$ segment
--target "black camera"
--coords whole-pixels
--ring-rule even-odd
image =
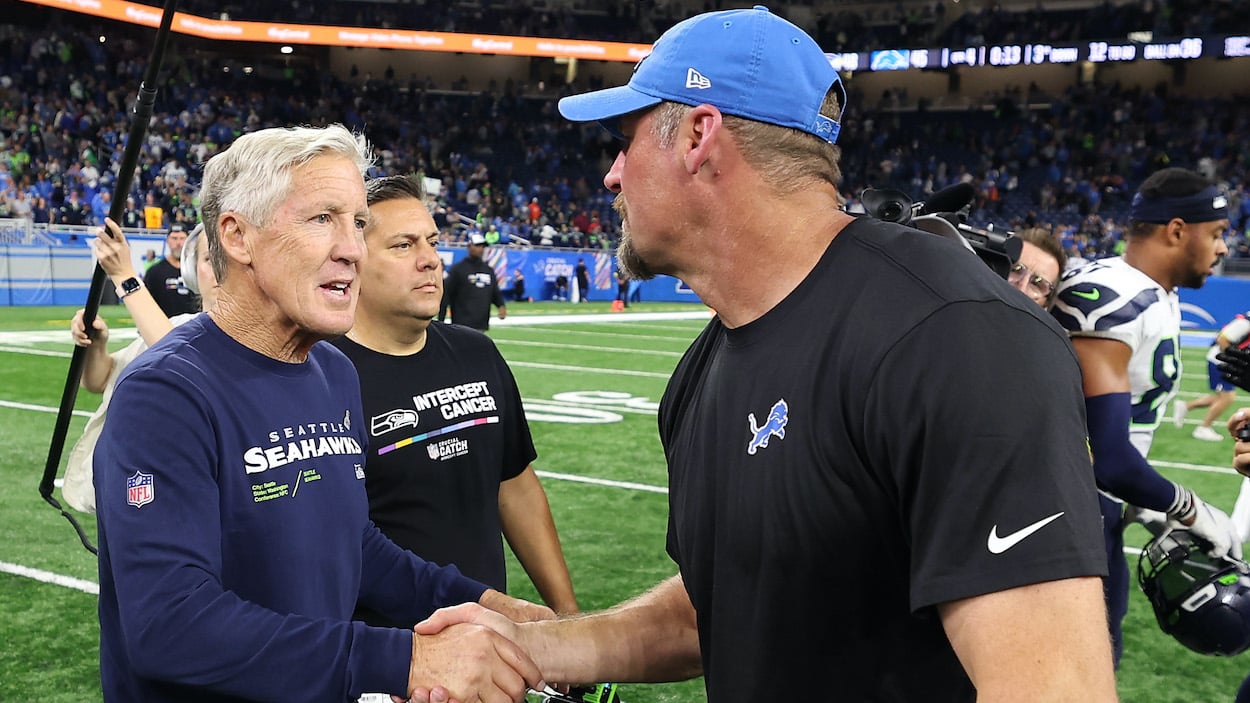
[[[998,275],[1004,279],[1008,277],[1011,267],[1020,257],[1023,243],[1012,232],[977,228],[967,225],[966,220],[975,196],[975,190],[970,184],[961,182],[938,191],[927,201],[915,202],[904,192],[893,189],[865,189],[860,196],[866,213],[878,219],[904,225],[956,241],[979,257]]]

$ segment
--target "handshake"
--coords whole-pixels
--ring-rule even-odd
[[[555,620],[555,614],[548,608],[514,599],[494,591],[488,591],[479,603],[467,603],[437,611],[414,628],[412,662],[408,681],[409,703],[464,703],[480,700],[484,703],[520,703],[530,691],[541,700],[553,703],[621,703],[615,683],[571,688],[564,692],[551,688],[543,677],[551,668],[544,665],[541,633],[533,627],[544,620]],[[390,696],[395,703],[403,703],[403,698]]]

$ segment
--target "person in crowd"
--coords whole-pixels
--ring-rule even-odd
[[[1200,425],[1193,430],[1192,438],[1215,443],[1223,440],[1223,436],[1212,428],[1214,424],[1235,401],[1236,386],[1220,374],[1217,356],[1231,345],[1243,349],[1250,345],[1250,314],[1239,314],[1219,331],[1206,356],[1208,381],[1210,393],[1189,401],[1178,399],[1173,401],[1173,423],[1178,429],[1183,427],[1185,417],[1192,409],[1206,407],[1207,411]]]
[[[1047,309],[1052,307],[1054,294],[1067,261],[1067,257],[1058,239],[1043,229],[1032,228],[1021,231],[1016,234],[1022,241],[1022,250],[1019,260],[1010,267],[1007,281],[1023,292],[1038,304]]]
[[[891,223],[840,213],[837,139],[847,95],[823,51],[798,27],[760,8],[700,14],[665,31],[625,86],[562,99],[559,111],[574,122],[599,121],[622,141],[605,181],[623,221],[618,263],[632,276],[675,275],[717,313],[677,366],[660,404],[659,427],[670,476],[668,550],[680,570],[653,590],[602,613],[518,626],[471,604],[441,611],[417,628],[426,635],[457,621],[488,624],[523,645],[549,681],[662,681],[704,675],[709,702],[775,700],[787,682],[826,679],[847,700],[899,701],[1048,700],[1114,701],[1116,694],[1101,582],[1105,569],[1093,475],[1084,439],[1079,368],[1061,327],[958,244]]]
[[[462,573],[503,592],[507,585],[501,531],[546,603],[558,613],[575,613],[578,607],[547,498],[531,464],[536,455],[514,376],[488,336],[463,326],[431,324],[442,300],[442,263],[437,250],[439,232],[423,201],[425,195],[419,181],[401,175],[370,180],[367,184],[370,218],[364,234],[368,255],[360,270],[360,297],[352,330],[332,343],[349,357],[359,374],[369,434],[365,471],[371,518],[397,544],[438,564],[455,564]],[[356,614],[367,622],[395,625],[366,607]]]
[[[516,302],[521,302],[526,300],[526,285],[524,272],[521,267],[517,267],[514,271],[513,276],[513,283],[511,291],[511,297]]]
[[[68,458],[62,491],[69,505],[79,511],[90,513],[95,511],[92,456],[106,417],[114,386],[121,373],[130,362],[176,326],[194,318],[190,313],[167,318],[145,286],[141,285],[134,269],[129,246],[122,229],[106,217],[105,224],[111,236],[106,236],[103,227],[97,229],[91,244],[98,261],[116,288],[118,297],[140,333],[131,344],[110,354],[107,350],[109,329],[104,319],[98,316],[93,321],[94,334],[89,336],[84,326],[84,310],[77,311],[71,322],[71,335],[76,345],[88,348],[83,359],[81,382],[83,388],[93,393],[103,394],[100,404],[88,420],[82,435],[71,450]],[[200,299],[201,309],[211,309],[216,297],[216,281],[209,263],[207,247],[201,245],[202,225],[196,225],[183,247],[182,274],[186,287]]]
[[[545,685],[532,662],[513,644],[486,629],[473,626],[418,638],[408,629],[372,627],[349,619],[357,602],[365,603],[397,622],[414,623],[439,606],[473,601],[520,619],[552,616],[550,609],[514,599],[396,546],[369,519],[364,480],[364,448],[369,440],[356,371],[339,350],[319,342],[343,334],[353,325],[368,217],[363,175],[372,164],[371,150],[363,137],[335,124],[324,128],[269,128],[244,135],[205,165],[201,192],[202,220],[219,295],[212,309],[172,330],[121,374],[95,454],[100,586],[100,670],[105,703],[157,701],[350,700],[370,691],[404,697],[435,681],[461,699],[518,700],[527,688]],[[134,442],[135,427],[165,440]]]
[[[591,287],[588,269],[583,258],[579,258],[574,270],[576,283],[578,287],[577,294],[577,302],[588,302]]]
[[[1177,287],[1200,288],[1227,250],[1222,235],[1227,226],[1227,203],[1221,192],[1198,173],[1169,167],[1149,175],[1132,199],[1124,256],[1095,261],[1064,276],[1052,314],[1068,332],[1081,365],[1089,439],[1098,486],[1109,575],[1105,588],[1117,663],[1123,648],[1121,624],[1128,608],[1129,574],[1123,551],[1126,502],[1144,523],[1166,519],[1172,524],[1184,526],[1211,543],[1211,553],[1241,555],[1241,545],[1227,513],[1199,498],[1193,491],[1160,475],[1147,460],[1153,435],[1169,405],[1181,374],[1179,337],[1180,315]]]
[[[623,307],[628,307],[629,287],[630,280],[624,271],[618,267],[615,273],[617,284],[617,291],[615,300],[621,301]]]
[[[444,321],[450,308],[451,322],[482,331],[488,330],[492,303],[498,310],[498,316],[501,321],[507,317],[506,305],[494,269],[482,259],[488,244],[483,234],[474,232],[470,235],[467,256],[448,270],[445,282],[444,296],[438,314],[438,321]]]
[[[166,236],[164,257],[147,267],[143,280],[145,286],[167,317],[183,314],[198,312],[198,304],[184,282],[181,271],[181,260],[187,236],[185,229],[182,225],[173,225]]]

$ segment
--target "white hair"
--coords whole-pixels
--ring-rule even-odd
[[[309,127],[269,128],[241,136],[224,151],[210,158],[205,166],[200,193],[201,219],[205,227],[211,264],[219,281],[224,281],[226,260],[218,230],[218,219],[223,212],[237,212],[255,225],[268,225],[279,204],[290,193],[293,169],[321,155],[337,155],[352,159],[363,177],[373,164],[374,157],[371,145],[362,134],[354,134],[338,123],[323,128]]]
[[[184,285],[194,294],[201,295],[198,278],[198,252],[205,226],[200,222],[191,232],[186,240],[182,251],[181,266],[181,272]]]

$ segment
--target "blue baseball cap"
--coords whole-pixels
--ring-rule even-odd
[[[819,112],[829,88],[836,87],[841,105],[845,109],[846,94],[836,70],[816,42],[801,29],[758,5],[753,8],[704,13],[675,24],[656,41],[650,54],[636,65],[629,84],[560,99],[558,109],[565,118],[575,122],[598,121],[619,138],[617,122],[621,116],[656,105],[665,100],[695,106],[708,103],[726,114],[801,130],[834,144],[841,125]]]

